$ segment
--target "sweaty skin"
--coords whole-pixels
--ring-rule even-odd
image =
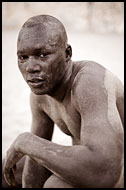
[[[26,132],[19,135],[10,147],[5,158],[3,172],[7,183],[12,187],[18,187],[19,183],[24,188],[102,188],[112,188],[123,187],[123,151],[123,136],[124,132],[123,125],[123,88],[122,84],[118,78],[98,63],[89,60],[75,62],[71,60],[72,53],[72,49],[67,40],[67,35],[63,25],[60,21],[53,17],[48,15],[41,15],[30,18],[23,26],[19,34],[17,46],[18,65],[24,79],[27,83],[31,90],[30,103],[32,114],[32,123],[31,132]],[[53,133],[54,123],[66,134],[72,138],[72,146],[64,146],[51,141]],[[17,181],[17,171],[14,171],[15,165],[22,165],[23,171],[19,181]],[[20,163],[24,156],[26,157],[24,162]]]

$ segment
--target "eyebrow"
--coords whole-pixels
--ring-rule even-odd
[[[43,46],[45,47],[35,48],[31,50],[29,50],[33,53],[37,53],[46,51],[50,51],[51,53],[52,49],[50,49],[45,46]],[[24,50],[19,50],[17,51],[17,55],[28,54],[24,52],[28,52],[28,47],[27,50],[23,49]]]

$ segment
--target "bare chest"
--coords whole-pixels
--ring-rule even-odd
[[[80,116],[79,118],[78,114],[72,106],[71,103],[69,105],[65,106],[61,103],[57,101],[52,98],[48,98],[43,105],[43,109],[47,114],[61,130],[66,134],[76,138],[79,138],[80,134]]]

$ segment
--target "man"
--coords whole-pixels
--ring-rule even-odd
[[[30,102],[32,114],[32,122],[31,133],[27,132],[18,136],[7,152],[4,164],[4,175],[7,183],[12,187],[19,187],[16,180],[17,171],[15,166],[18,166],[26,154],[26,156],[21,182],[23,187],[33,188],[35,187],[42,188],[93,188],[111,188],[122,187],[123,177],[123,87],[120,80],[102,66],[92,61],[82,61],[74,62],[71,60],[72,52],[71,46],[67,43],[67,35],[63,25],[60,21],[53,17],[48,15],[40,15],[28,19],[23,26],[19,34],[17,46],[18,64],[20,70],[24,78],[31,90]],[[61,130],[72,138],[72,146],[64,146],[51,142],[54,124],[56,124]]]

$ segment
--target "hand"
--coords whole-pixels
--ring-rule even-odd
[[[9,149],[8,148],[7,154],[5,158],[4,166],[3,171],[4,169],[4,175],[5,179],[8,184],[8,185],[16,187],[18,186],[15,180],[14,171],[16,168],[16,164],[24,155],[23,153],[19,152],[18,152],[16,148],[19,140],[17,137],[16,139]]]

